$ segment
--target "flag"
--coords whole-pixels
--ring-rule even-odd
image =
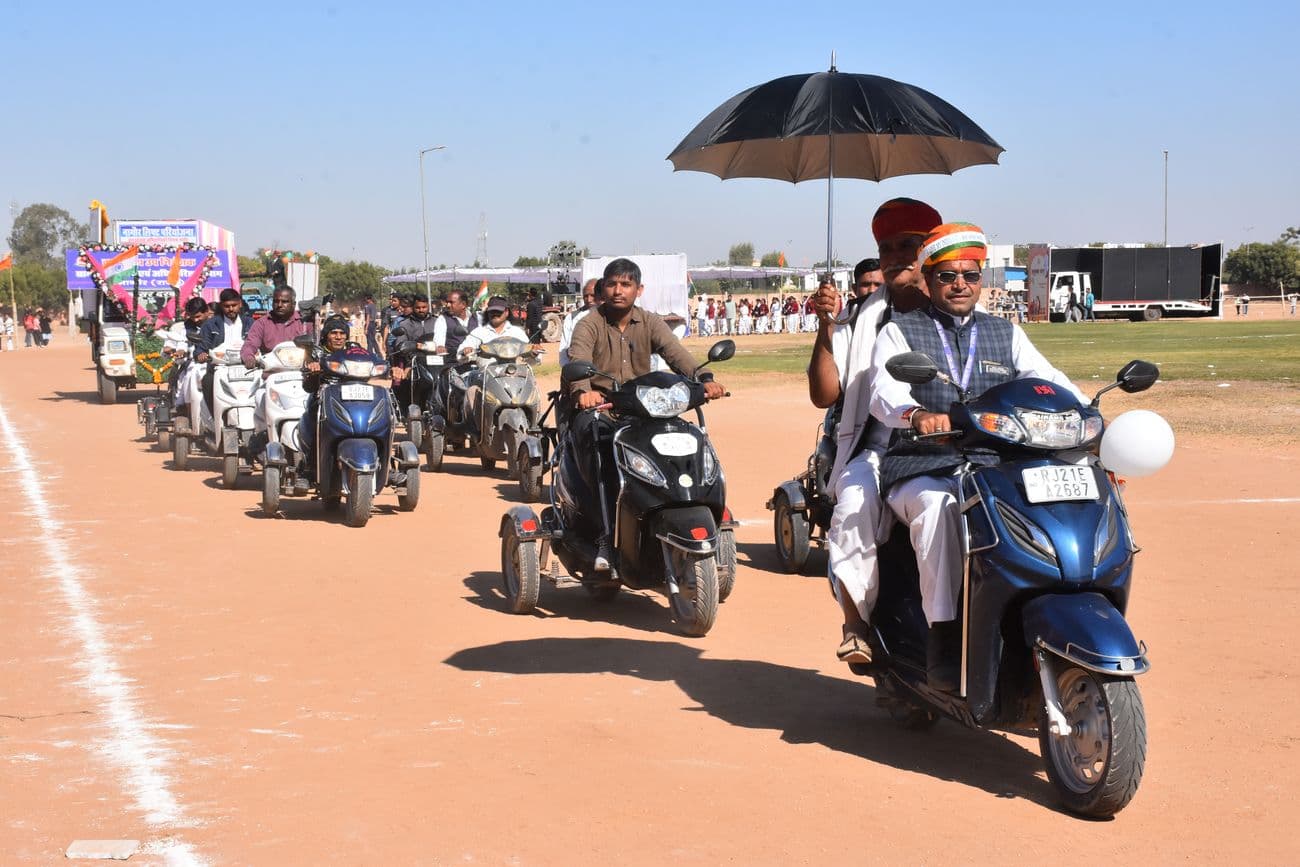
[[[470,306],[469,310],[477,310],[486,304],[488,297],[488,282],[485,278],[482,282]]]
[[[778,267],[786,267],[786,259],[783,252],[780,252],[778,258]]]
[[[0,259],[0,272],[10,269],[13,265],[13,259],[12,252]]]
[[[180,269],[182,250],[179,246],[175,251],[169,272],[167,283],[173,288],[180,289]]]
[[[99,269],[102,277],[108,285],[115,286],[133,279],[137,274],[137,255],[139,251],[139,246],[133,246],[110,259],[101,265]]]

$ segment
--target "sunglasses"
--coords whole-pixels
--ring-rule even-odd
[[[950,285],[956,282],[959,275],[966,284],[978,284],[982,278],[982,273],[978,270],[974,270],[959,272],[951,270],[941,270],[936,273],[937,281],[942,285]]]

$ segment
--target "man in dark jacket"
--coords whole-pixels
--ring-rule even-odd
[[[219,299],[220,314],[209,319],[201,328],[196,360],[201,363],[209,362],[212,351],[222,346],[242,346],[243,340],[252,324],[252,317],[243,312],[243,301],[239,292],[233,289],[222,290]],[[214,368],[210,363],[202,381],[202,391],[209,407],[213,406],[213,386]]]

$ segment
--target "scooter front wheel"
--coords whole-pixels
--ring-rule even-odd
[[[701,637],[707,634],[715,622],[719,600],[719,591],[717,565],[714,555],[701,555],[688,553],[661,541],[666,566],[672,570],[672,575],[678,586],[678,591],[669,593],[674,619],[683,633],[693,637]]]
[[[369,519],[373,502],[375,478],[372,473],[358,473],[352,480],[347,494],[344,519],[348,527],[364,527]]]
[[[423,447],[427,465],[431,471],[437,471],[442,467],[446,443],[444,435],[432,429],[424,431]]]
[[[785,493],[779,493],[774,506],[774,532],[778,557],[786,573],[798,573],[803,569],[809,556],[810,536],[807,518],[803,512],[794,509]]]
[[[1146,750],[1146,725],[1144,708],[1137,685],[1131,678],[1108,677],[1072,665],[1063,668],[1056,677],[1062,709],[1071,729],[1069,736],[1052,734],[1046,713],[1040,722],[1040,746],[1049,778],[1058,791],[1066,808],[1077,814],[1094,818],[1108,818],[1123,809],[1135,795],[1143,774]]]
[[[224,455],[222,465],[222,487],[228,490],[234,490],[238,484],[239,474],[239,459],[238,455]]]
[[[273,517],[279,509],[281,478],[281,469],[277,466],[267,465],[263,471],[263,485],[262,508],[264,514],[268,517]]]
[[[717,564],[719,591],[719,602],[725,601],[729,596],[734,588],[736,573],[736,547],[734,529],[720,529],[719,534],[719,545],[717,557]]]
[[[183,434],[177,433],[173,438],[173,461],[172,465],[174,470],[186,470],[188,465],[189,447],[189,438]]]

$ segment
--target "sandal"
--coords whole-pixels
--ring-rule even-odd
[[[847,663],[861,663],[866,664],[872,662],[872,654],[870,645],[866,638],[857,635],[849,632],[844,638],[836,653],[838,660]]]

